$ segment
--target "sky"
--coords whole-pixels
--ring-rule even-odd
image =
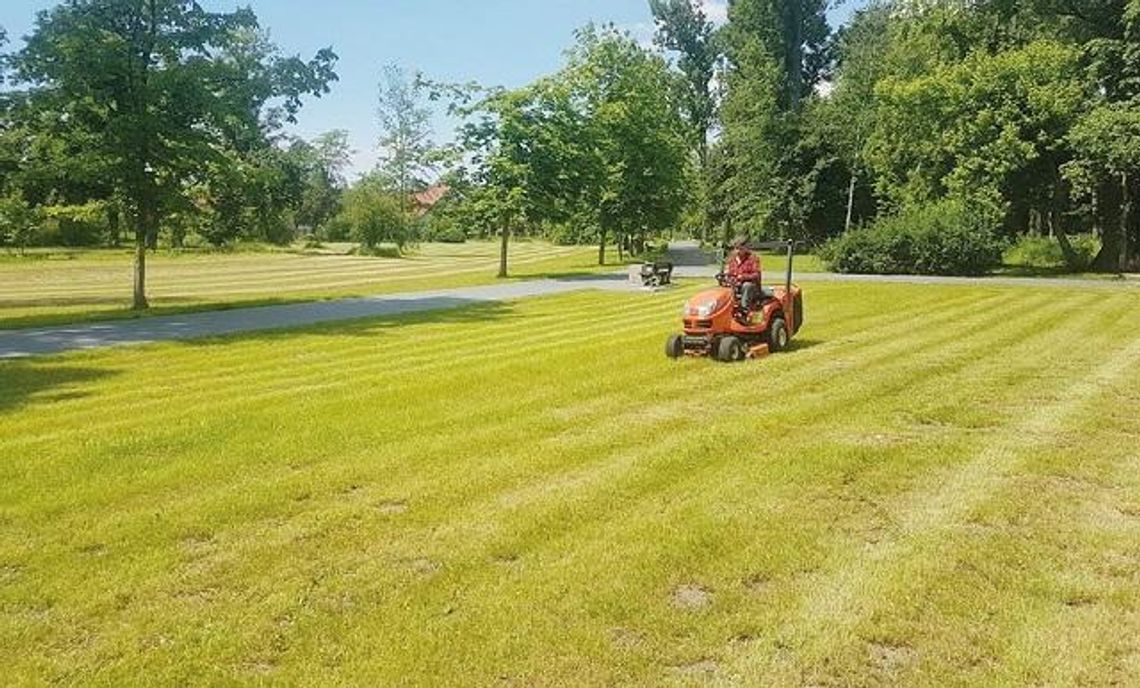
[[[441,81],[517,87],[557,70],[562,64],[562,52],[572,43],[574,30],[592,21],[599,24],[613,23],[645,41],[652,35],[652,21],[647,0],[335,0],[247,0],[242,1],[201,0],[209,10],[227,10],[251,4],[262,25],[284,53],[310,57],[319,49],[331,46],[340,58],[336,70],[341,79],[324,98],[307,100],[292,133],[308,138],[332,129],[347,129],[354,150],[353,173],[371,170],[378,157],[375,142],[379,135],[375,114],[378,78],[382,66],[394,63]],[[51,0],[3,0],[0,21],[17,49],[32,26],[36,12],[56,4]],[[838,25],[866,0],[844,0],[831,13],[831,24]],[[701,0],[710,19],[723,22],[727,9],[727,0]],[[436,119],[437,141],[450,140],[452,124],[442,114]]]

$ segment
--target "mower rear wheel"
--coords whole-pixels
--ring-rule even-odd
[[[770,353],[777,353],[786,349],[790,339],[785,320],[779,317],[773,320],[768,331],[768,344]]]
[[[732,336],[728,336],[721,339],[717,347],[716,357],[718,361],[727,362],[738,362],[744,360],[746,353],[743,343],[739,338]]]
[[[674,335],[669,337],[666,344],[666,354],[669,359],[679,359],[685,356],[685,352],[684,339],[682,335]]]

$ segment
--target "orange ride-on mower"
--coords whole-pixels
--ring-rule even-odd
[[[742,290],[739,286],[730,284],[725,275],[718,275],[719,287],[701,292],[689,300],[684,309],[684,333],[672,335],[667,341],[666,353],[669,358],[678,359],[688,356],[709,356],[715,360],[729,362],[761,357],[784,350],[803,325],[803,291],[792,283],[795,242],[782,241],[756,245],[757,250],[787,251],[788,262],[785,284],[774,288],[760,287],[758,303],[746,304],[741,303]]]

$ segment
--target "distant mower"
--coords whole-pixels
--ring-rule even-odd
[[[717,276],[719,287],[699,293],[687,302],[683,316],[684,333],[670,336],[666,345],[666,355],[674,360],[689,356],[709,357],[721,362],[736,362],[751,358],[759,358],[785,350],[803,325],[803,291],[793,283],[794,241],[781,241],[754,245],[754,250],[787,252],[786,284],[772,288],[761,286],[757,303],[743,304],[741,286],[732,284],[723,273]]]

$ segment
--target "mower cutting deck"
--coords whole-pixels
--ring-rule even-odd
[[[759,301],[746,309],[741,301],[741,290],[738,285],[732,285],[723,274],[718,276],[719,287],[702,292],[690,299],[685,307],[683,319],[684,333],[670,336],[666,345],[666,356],[677,359],[687,356],[707,356],[719,361],[732,362],[761,357],[784,350],[803,325],[803,291],[792,282],[795,243],[788,241],[757,245],[758,250],[787,250],[788,261],[785,285],[772,288],[761,288]]]

